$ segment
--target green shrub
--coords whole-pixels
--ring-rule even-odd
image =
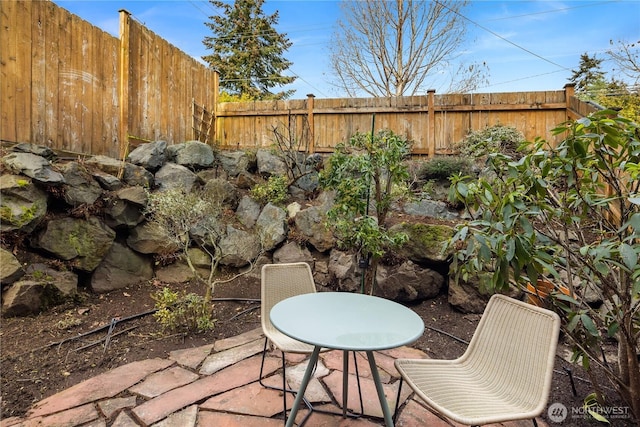
[[[156,311],[153,316],[161,325],[166,330],[172,330],[185,329],[190,332],[202,332],[214,329],[214,320],[212,317],[212,308],[208,301],[202,296],[192,293],[178,292],[166,287],[165,286],[162,290],[152,294],[152,298],[155,302]]]
[[[465,175],[470,173],[471,169],[470,159],[457,156],[441,156],[425,161],[421,166],[419,172],[419,177],[424,180],[447,180],[450,176],[462,174]]]
[[[288,184],[286,176],[277,176],[275,175],[270,177],[266,182],[254,186],[251,191],[251,197],[263,204],[271,203],[275,205],[281,205],[288,199]]]
[[[501,125],[495,125],[479,131],[475,131],[468,134],[458,145],[461,155],[473,158],[481,158],[493,153],[501,153],[510,154],[516,151],[519,146],[525,141],[524,135],[514,127]]]

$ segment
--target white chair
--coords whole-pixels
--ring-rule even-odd
[[[303,262],[295,263],[269,264],[262,266],[261,277],[261,322],[265,340],[261,365],[259,382],[263,387],[276,390],[283,391],[284,420],[286,424],[287,414],[286,393],[297,393],[297,391],[286,388],[285,361],[284,353],[300,353],[309,354],[313,352],[314,346],[293,339],[277,330],[270,321],[269,314],[274,305],[287,298],[306,293],[315,293],[316,289],[312,273],[308,264]],[[283,383],[281,388],[270,386],[263,383],[263,368],[269,340],[273,346],[281,351]],[[363,404],[357,365],[354,351],[354,361],[356,365],[356,374],[360,396],[361,413],[363,410]],[[314,411],[323,412],[313,408],[310,402],[303,400],[309,409],[309,413],[299,425],[303,425],[309,415]],[[345,358],[349,354],[345,352]]]
[[[489,302],[465,353],[460,358],[453,360],[425,359],[421,360],[399,359],[394,363],[401,376],[396,407],[396,417],[403,379],[412,388],[414,392],[432,408],[449,419],[468,425],[479,425],[531,418],[536,426],[535,418],[544,411],[548,398],[552,377],[561,320],[556,313],[501,295],[493,295]]]

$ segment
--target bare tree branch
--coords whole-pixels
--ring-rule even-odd
[[[632,79],[634,85],[638,85],[640,82],[640,40],[634,43],[630,43],[623,41],[618,41],[617,45],[617,49],[613,49],[607,50],[607,53],[619,67],[619,71]],[[614,43],[611,39],[610,43],[613,47]]]
[[[425,91],[435,78],[440,76],[459,59],[462,45],[465,41],[466,30],[465,21],[459,12],[467,5],[467,1],[444,0],[431,2],[408,0],[364,0],[360,1],[347,1],[342,4],[343,16],[338,22],[338,30],[333,36],[331,56],[331,65],[337,76],[337,85],[351,96],[364,92],[372,96],[393,96],[414,95]],[[485,65],[463,65],[465,73],[450,71],[451,87],[457,86],[467,89],[474,89],[483,77]]]

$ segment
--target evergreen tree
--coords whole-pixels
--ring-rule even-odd
[[[576,90],[578,92],[585,92],[595,87],[604,85],[604,77],[605,73],[600,69],[603,59],[597,59],[596,56],[590,57],[587,53],[583,53],[581,56],[578,70],[572,70],[573,73],[570,79],[571,82],[575,84]]]
[[[211,4],[224,13],[210,17],[210,21],[205,24],[212,30],[213,36],[204,37],[203,43],[212,53],[202,58],[220,73],[220,87],[230,95],[245,99],[259,100],[272,99],[284,99],[291,95],[293,91],[272,92],[272,88],[292,83],[296,78],[281,74],[293,64],[284,58],[283,54],[292,44],[285,34],[279,34],[274,28],[278,21],[278,12],[268,16],[263,13],[262,6],[265,0],[236,0],[231,4],[218,0],[210,0]]]

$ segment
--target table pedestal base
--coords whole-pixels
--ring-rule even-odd
[[[292,408],[286,423],[286,427],[293,427],[298,410],[304,398],[304,393],[313,374],[314,368],[317,363],[321,347],[315,346],[310,358]],[[393,427],[393,422],[391,413],[386,399],[374,356],[372,351],[366,351],[367,356],[375,385],[383,413],[386,427]],[[343,360],[343,417],[347,417],[348,397],[348,351],[344,349]],[[310,408],[310,410],[325,413],[332,413],[327,411],[315,410]],[[364,412],[362,401],[362,397],[360,396],[361,409]],[[354,354],[354,361],[357,367],[357,361]]]

